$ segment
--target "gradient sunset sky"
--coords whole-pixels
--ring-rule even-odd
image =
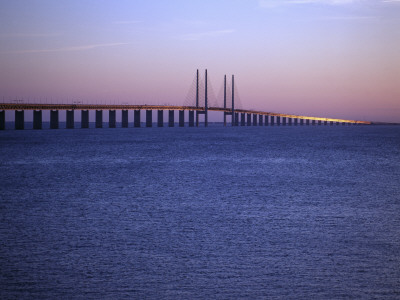
[[[170,104],[183,105],[198,68],[202,72],[207,68],[215,91],[220,90],[224,74],[234,74],[243,108],[313,116],[377,121],[400,122],[400,0],[168,0],[133,0],[129,1],[81,0],[58,1],[50,0],[0,0],[0,96],[7,102],[16,98],[31,102],[38,99],[59,103],[77,100],[89,103]]]

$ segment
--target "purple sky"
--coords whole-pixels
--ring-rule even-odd
[[[88,103],[170,104],[179,105],[184,104],[197,69],[208,69],[213,88],[217,95],[223,83],[223,74],[234,74],[243,108],[324,117],[379,121],[400,122],[400,0],[300,0],[287,1],[265,0],[181,0],[177,1],[145,0],[120,1],[82,0],[57,1],[49,0],[0,0],[0,97],[7,101],[22,99],[26,102],[45,101],[57,103],[77,101]]]

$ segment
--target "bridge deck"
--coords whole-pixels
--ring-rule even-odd
[[[18,103],[0,103],[0,110],[181,110],[204,111],[205,107],[185,106],[154,105],[118,105],[96,104],[40,104]],[[274,116],[311,120],[339,122],[363,124],[371,124],[371,122],[363,121],[341,119],[333,118],[317,117],[296,115],[271,112],[238,109],[234,108],[236,113],[245,113],[261,115]],[[233,111],[229,108],[213,107],[208,107],[209,111],[229,112]]]

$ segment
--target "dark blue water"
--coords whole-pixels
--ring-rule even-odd
[[[299,127],[191,128],[92,129],[25,131],[6,130],[0,133],[0,299],[305,299],[400,299],[400,128],[380,126],[305,126]]]

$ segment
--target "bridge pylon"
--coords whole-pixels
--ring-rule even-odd
[[[231,120],[232,122],[232,126],[235,126],[235,116],[234,93],[234,75],[232,75],[232,92],[231,90],[232,96],[232,105],[231,112],[225,111],[224,110],[224,126],[226,126],[226,117],[227,115],[231,115],[232,116]],[[226,74],[224,77],[224,108],[225,110],[227,109],[226,98],[227,93],[226,88]]]
[[[231,120],[232,122],[232,126],[235,126],[236,122],[235,121],[235,116],[234,93],[234,75],[232,75],[232,92],[231,90],[232,96],[232,107],[231,112],[224,111],[224,126],[226,126],[226,117],[227,115],[231,115],[232,116]],[[226,93],[227,95],[226,86],[226,74],[224,77],[224,107],[225,111],[227,109],[226,104]]]
[[[200,114],[204,114],[205,115],[205,119],[204,123],[206,128],[208,125],[208,84],[207,73],[207,69],[205,69],[205,103],[204,110],[197,110],[196,113],[196,125],[198,128],[199,124],[199,116]],[[199,70],[197,70],[196,79],[196,108],[199,109]]]

